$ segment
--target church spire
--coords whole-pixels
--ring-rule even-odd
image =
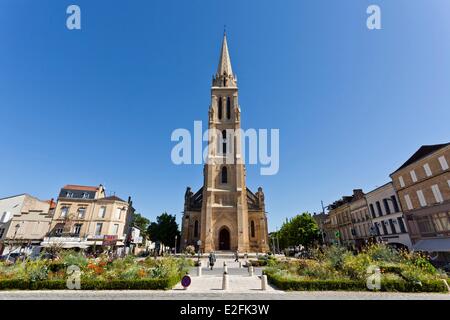
[[[229,54],[226,35],[226,31],[224,31],[223,39],[220,57],[217,73],[219,76],[222,75],[233,75],[232,71],[231,62]]]
[[[222,45],[220,55],[219,62],[216,74],[213,78],[213,86],[218,87],[236,87],[236,78],[232,71],[231,62],[229,54],[226,33],[224,29]]]

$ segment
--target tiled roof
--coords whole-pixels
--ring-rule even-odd
[[[98,189],[98,187],[94,186],[90,186],[72,185],[67,185],[63,187],[63,189],[74,190],[94,191],[97,191]]]
[[[98,200],[104,200],[117,201],[126,202],[126,201],[116,196],[108,196],[110,197],[105,197]]]
[[[445,147],[450,145],[450,141],[449,143],[440,144],[432,145],[424,145],[419,148],[403,165],[393,172],[394,173],[402,169],[419,160]]]

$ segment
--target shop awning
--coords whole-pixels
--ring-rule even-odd
[[[450,238],[445,238],[441,239],[432,239],[420,240],[412,246],[415,251],[440,252],[450,252]]]
[[[41,241],[41,246],[44,247],[49,247],[56,246],[58,247],[67,249],[68,248],[78,248],[85,249],[89,247],[89,246],[85,241],[78,238],[68,238],[58,237],[50,238],[46,237],[42,243]]]
[[[74,243],[56,243],[58,244],[52,243],[41,243],[41,246],[44,247],[51,247],[55,246],[66,249],[71,248],[78,248],[85,249],[89,247],[89,246],[84,244],[78,243],[80,244]]]

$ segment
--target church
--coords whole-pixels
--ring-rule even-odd
[[[211,103],[209,108],[208,135],[208,154],[203,173],[204,177],[203,187],[195,193],[188,187],[185,194],[185,202],[182,221],[181,248],[191,245],[202,252],[238,250],[242,252],[269,252],[267,218],[265,210],[264,194],[261,186],[255,194],[246,185],[246,170],[241,156],[240,114],[241,110],[238,101],[238,94],[237,79],[232,70],[226,35],[224,34],[217,71],[212,80],[211,95]],[[228,134],[233,131],[233,135]]]

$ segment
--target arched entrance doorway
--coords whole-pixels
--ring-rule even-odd
[[[222,228],[219,233],[219,250],[230,250],[230,235],[229,231],[225,228]]]

